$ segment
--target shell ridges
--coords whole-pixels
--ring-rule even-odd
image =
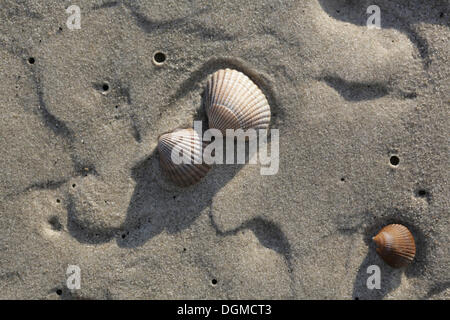
[[[230,69],[221,69],[212,74],[209,78],[205,92],[206,111],[209,121],[210,128],[215,128],[221,130],[224,134],[226,129],[241,129],[245,130],[250,129],[268,129],[270,122],[271,114],[269,104],[264,94],[252,80],[243,73],[239,71]]]
[[[416,248],[414,238],[410,231],[405,226],[398,224],[390,224],[381,229],[381,231],[371,239],[376,243],[377,247],[376,251],[385,262],[392,267],[399,268],[406,266],[413,260],[416,252]]]
[[[204,145],[201,137],[192,129],[181,129],[161,135],[158,141],[158,149],[160,156],[160,162],[161,166],[171,180],[179,186],[188,186],[199,182],[208,172],[210,167],[202,161],[202,157]],[[184,161],[180,163],[174,163],[172,156],[173,152],[184,159]]]

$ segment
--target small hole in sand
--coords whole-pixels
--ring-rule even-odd
[[[355,297],[354,300],[359,300],[359,297]]]
[[[75,188],[76,186],[76,184],[72,184],[72,187]]]
[[[398,156],[391,156],[390,160],[390,164],[393,166],[397,166],[399,164],[400,160]]]
[[[62,290],[61,289],[57,289],[56,292],[57,295],[62,295]]]
[[[34,64],[35,62],[35,58],[34,57],[30,57],[28,60],[28,61],[30,64]]]
[[[108,83],[104,83],[102,86],[103,91],[106,92],[109,90],[109,84]]]
[[[340,181],[344,182],[345,180],[345,178],[343,177],[341,177]]]
[[[420,190],[417,190],[416,195],[418,197],[424,198],[429,196],[429,194],[426,190],[422,189],[418,189]]]
[[[62,224],[60,222],[58,217],[56,216],[52,216],[48,221],[51,226],[53,230],[58,231],[62,230]]]
[[[183,248],[183,252],[186,252],[187,249],[185,248]]]
[[[160,52],[156,52],[153,57],[153,63],[157,65],[162,65],[166,60],[166,55],[164,53]]]
[[[56,199],[56,202],[59,203],[61,202],[60,199]]]
[[[213,284],[211,285],[216,285],[218,281],[216,279],[212,279],[211,283]]]

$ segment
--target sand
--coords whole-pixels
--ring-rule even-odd
[[[0,2],[0,283],[0,299],[450,299],[449,210],[449,50],[449,1],[376,1],[381,10],[381,29],[367,29],[367,8],[373,2],[325,0],[297,1],[106,1],[8,0]],[[193,119],[205,119],[201,98],[209,74],[221,68],[233,68],[248,74],[265,92],[272,110],[272,128],[280,129],[280,171],[274,176],[261,176],[258,165],[216,165],[200,183],[184,189],[174,186],[162,174],[156,149],[157,137],[168,130],[192,124]],[[387,223],[403,223],[413,232],[417,247],[416,260],[405,269],[393,270],[380,259],[370,239]],[[81,8],[81,30],[68,30],[66,8],[73,3]],[[70,264],[81,267],[81,289],[68,289],[66,270]],[[381,290],[369,290],[366,286],[370,264],[381,268]],[[152,60],[154,52],[164,52],[167,60],[158,67]],[[397,167],[390,164],[391,155],[400,158]]]

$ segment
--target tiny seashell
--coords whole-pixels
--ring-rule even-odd
[[[205,106],[210,128],[220,129],[224,135],[226,129],[241,129],[245,130],[250,129],[268,129],[271,117],[271,113],[269,104],[264,94],[252,80],[244,74],[236,70],[228,69],[221,69],[212,74],[208,80],[205,92]]]
[[[376,243],[377,247],[376,251],[387,264],[394,268],[400,268],[406,266],[414,259],[416,248],[414,238],[410,231],[405,226],[398,224],[390,224],[381,229],[381,231],[371,239]]]
[[[203,142],[202,137],[194,129],[179,129],[172,132],[161,135],[158,141],[158,149],[160,156],[160,162],[161,166],[171,180],[176,184],[180,186],[188,186],[197,183],[206,175],[210,168],[210,167],[202,161],[203,149],[205,145]],[[176,153],[181,158],[185,157],[185,161],[179,163],[175,163],[172,157],[172,153]]]

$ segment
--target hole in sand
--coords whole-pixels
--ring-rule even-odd
[[[393,166],[397,166],[399,164],[400,160],[398,156],[391,156],[390,160],[390,164]]]
[[[30,57],[28,60],[29,64],[34,64],[35,62],[35,58],[34,57]]]
[[[424,190],[419,190],[418,192],[418,196],[421,196],[422,197],[426,195],[426,191]]]
[[[416,191],[416,196],[421,198],[425,198],[429,196],[429,194],[427,190],[423,189],[420,189]]]
[[[57,289],[56,292],[57,295],[62,295],[62,290],[61,289]]]
[[[103,91],[105,92],[109,91],[109,84],[108,83],[104,83],[102,86]]]
[[[56,216],[52,216],[48,221],[52,228],[52,229],[56,231],[60,231],[62,228],[62,224],[60,222],[58,217]]]
[[[166,55],[164,53],[160,52],[155,52],[153,56],[153,63],[157,65],[162,65],[166,60]]]
[[[211,285],[216,285],[218,281],[216,279],[212,279],[211,283],[213,284]]]

